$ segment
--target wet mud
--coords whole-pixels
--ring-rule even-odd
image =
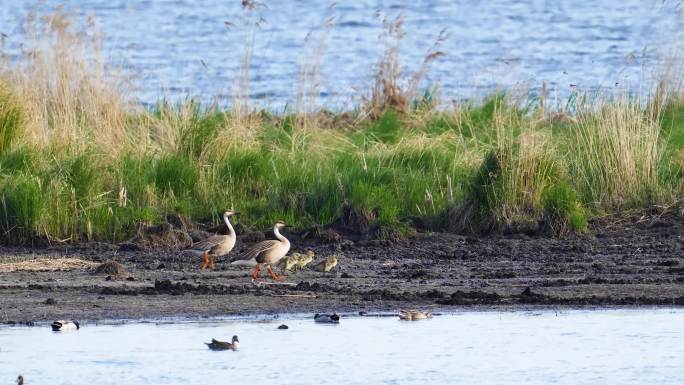
[[[366,312],[389,311],[410,307],[449,311],[467,308],[491,308],[642,306],[684,306],[684,219],[676,214],[607,218],[594,222],[590,233],[561,238],[515,234],[478,237],[441,233],[420,233],[410,239],[387,241],[355,237],[327,228],[317,238],[305,234],[290,234],[294,252],[316,251],[316,262],[333,254],[340,255],[338,264],[329,274],[306,269],[285,273],[289,276],[284,283],[274,283],[265,278],[254,283],[248,275],[249,268],[229,265],[226,257],[218,259],[215,271],[200,270],[200,260],[180,250],[210,232],[187,229],[171,224],[153,229],[154,238],[146,238],[144,232],[123,244],[89,243],[34,248],[0,247],[0,263],[38,259],[77,258],[98,263],[108,263],[108,267],[78,268],[53,271],[13,271],[0,274],[0,323],[29,323],[64,318],[83,320],[221,316],[335,311],[340,312]],[[232,253],[238,253],[253,242],[269,237],[268,232],[244,232]]]

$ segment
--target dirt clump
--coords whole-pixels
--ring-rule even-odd
[[[471,291],[467,292],[459,290],[451,294],[449,298],[438,300],[436,302],[442,305],[457,305],[461,306],[466,305],[491,305],[501,303],[501,296],[495,293],[487,293],[479,291]]]
[[[326,227],[326,229],[332,229],[349,239],[355,240],[368,239],[374,229],[374,225],[379,215],[378,210],[360,210],[355,208],[350,205],[345,203],[342,207],[341,214],[333,223]]]
[[[193,245],[193,238],[184,230],[176,228],[171,223],[164,223],[159,225],[146,227],[142,225],[135,236],[128,241],[120,245],[121,251],[142,250],[146,251],[163,249],[170,250],[181,250]]]
[[[96,267],[95,274],[103,275],[107,275],[117,277],[123,276],[127,274],[122,264],[118,262],[109,260],[103,263]]]

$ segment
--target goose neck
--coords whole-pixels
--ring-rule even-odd
[[[228,235],[234,236],[235,234],[235,232],[232,225],[231,224],[227,215],[224,215],[224,221],[228,229]]]
[[[282,242],[289,242],[280,232],[278,226],[274,226],[274,233],[276,238]]]

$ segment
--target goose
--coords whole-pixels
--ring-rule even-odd
[[[195,243],[186,250],[192,254],[203,257],[203,261],[201,267],[202,270],[206,268],[215,269],[216,256],[222,256],[228,254],[233,248],[236,242],[236,234],[230,222],[229,218],[240,213],[232,211],[227,211],[223,214],[223,218],[228,230],[228,234],[224,235],[217,234],[206,239]]]
[[[209,343],[204,343],[212,350],[233,350],[233,351],[237,350],[239,342],[237,334],[232,337],[232,342],[219,341],[214,339]]]
[[[405,309],[400,310],[399,316],[400,320],[413,321],[432,318],[432,312],[425,312],[417,310]]]
[[[271,269],[271,265],[275,265],[286,255],[290,248],[290,243],[284,236],[280,234],[280,229],[287,227],[283,221],[277,221],[274,226],[273,231],[277,240],[267,240],[256,244],[230,262],[235,265],[242,264],[247,264],[251,265],[256,264],[255,268],[250,274],[254,280],[258,279],[260,271],[260,264],[266,265],[267,270],[271,278],[276,281],[282,281],[286,279],[286,276],[279,276]]]
[[[20,374],[17,378],[16,382],[17,382],[18,385],[24,385],[24,379],[23,375]]]
[[[312,266],[312,269],[317,271],[324,272],[329,272],[336,266],[338,262],[338,258],[337,255],[333,255],[331,256],[325,260],[318,263]]]
[[[302,269],[308,265],[313,259],[315,255],[314,251],[309,250],[306,255],[302,256],[300,259],[297,264],[298,269]]]
[[[57,321],[52,322],[51,327],[53,331],[63,331],[76,330],[80,329],[80,325],[77,321],[61,320],[57,320]]]
[[[316,313],[314,316],[314,321],[318,323],[339,323],[340,319],[340,316],[335,313],[331,314],[320,314]]]

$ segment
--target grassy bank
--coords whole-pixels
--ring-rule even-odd
[[[519,231],[539,230],[554,234],[585,230],[589,217],[620,210],[674,203],[681,196],[684,167],[684,105],[672,92],[646,103],[625,97],[584,101],[577,95],[563,108],[551,108],[544,102],[514,103],[499,93],[480,102],[437,109],[431,95],[416,93],[416,82],[439,51],[430,53],[416,75],[403,84],[396,66],[396,46],[391,44],[381,58],[377,80],[366,103],[344,113],[306,108],[290,115],[240,108],[237,112],[188,102],[144,108],[128,97],[125,78],[99,60],[98,42],[85,39],[66,16],[57,14],[48,22],[37,26],[36,40],[26,43],[33,51],[17,62],[4,62],[0,78],[0,238],[5,242],[22,242],[39,236],[55,240],[123,240],[141,223],[159,223],[172,214],[182,214],[196,221],[215,222],[227,207],[243,211],[242,224],[264,228],[280,218],[300,229],[330,224],[347,211],[360,218],[371,236],[398,237],[416,227],[459,232]]]

